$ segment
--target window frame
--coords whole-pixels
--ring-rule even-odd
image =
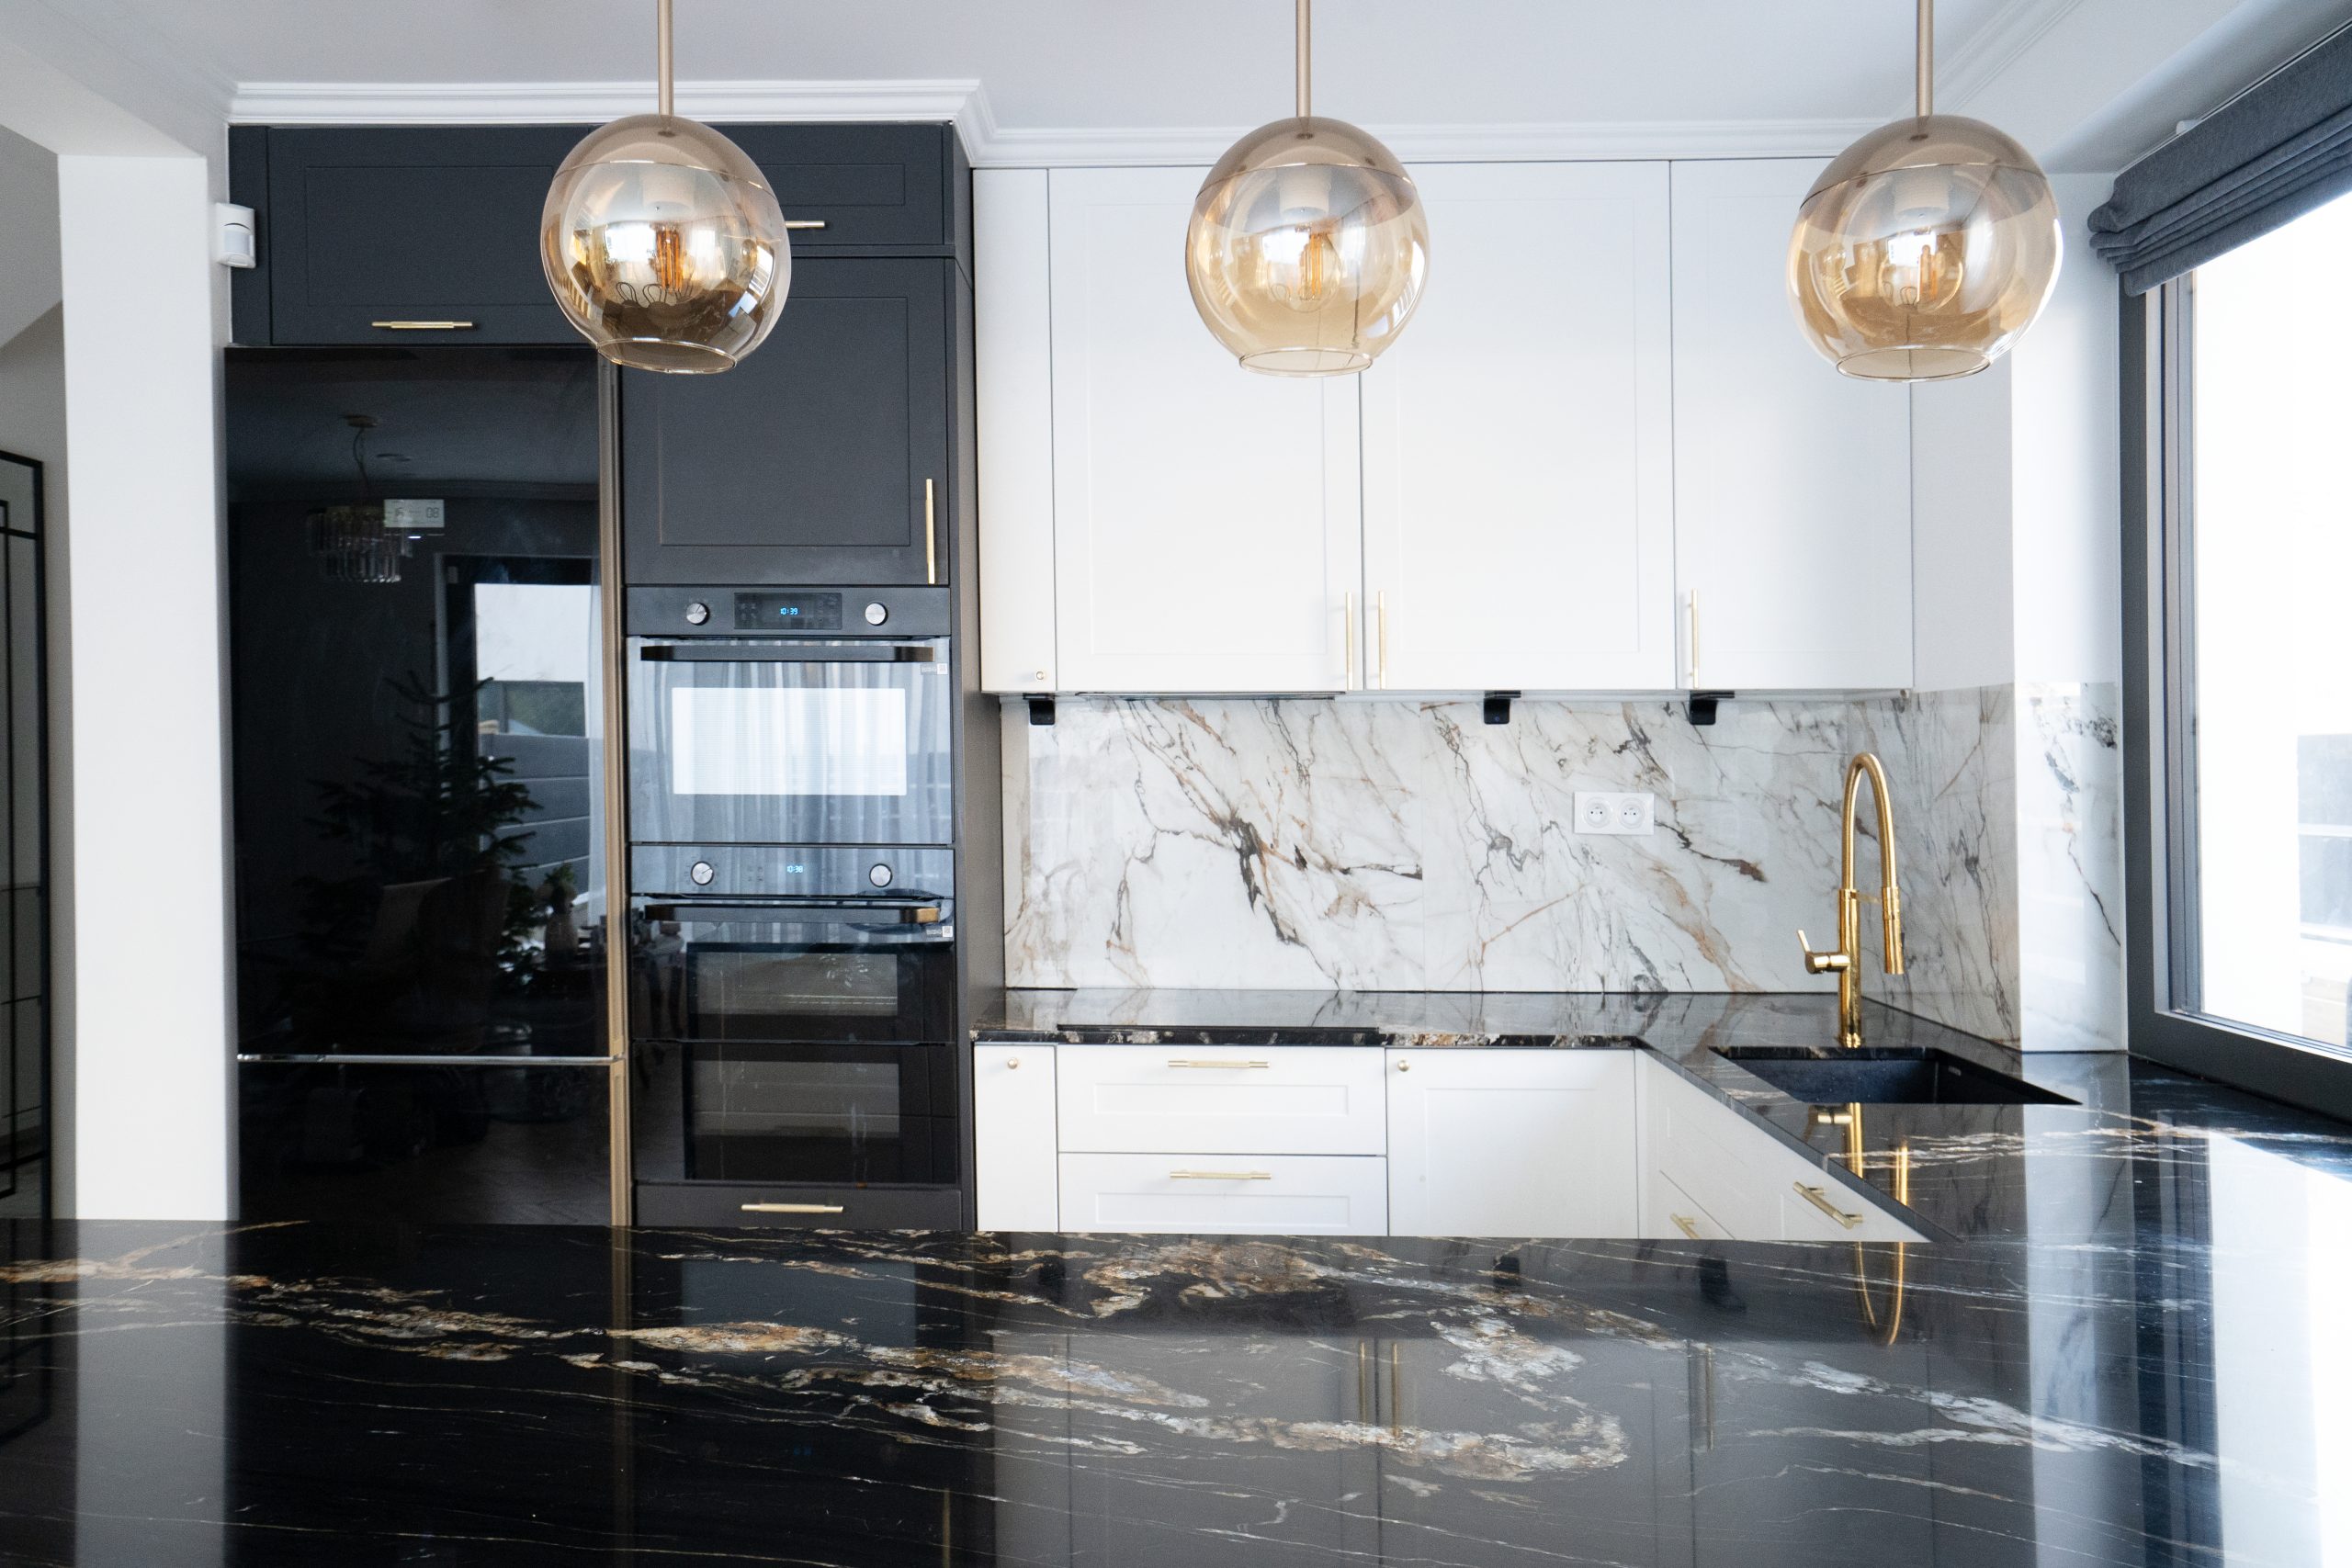
[[[2185,848],[2193,827],[2196,782],[2192,750],[2193,639],[2186,636],[2194,527],[2189,513],[2193,451],[2188,436],[2193,273],[2136,297],[2120,290],[2123,660],[2128,1046],[2133,1055],[2339,1118],[2352,1121],[2352,1057],[2295,1036],[2215,1020],[2175,1005],[2176,985],[2186,976],[2192,995],[2199,957],[2196,857]]]

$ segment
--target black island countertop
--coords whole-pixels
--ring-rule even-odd
[[[1271,1238],[85,1223],[10,1230],[0,1382],[0,1561],[12,1564],[401,1563],[1336,1565],[1348,1564],[2319,1564],[2352,1551],[2352,1519],[2326,1479],[2352,1449],[2352,1346],[2343,1333],[2352,1245],[2352,1130],[2114,1058],[2017,1057],[1987,1056],[2083,1104],[1915,1109],[1951,1120],[1913,1128],[1914,1190],[1951,1239],[1911,1246],[1368,1238]],[[1818,1037],[1820,999],[1668,998],[1632,1034],[1666,1053]]]

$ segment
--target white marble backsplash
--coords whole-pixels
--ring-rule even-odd
[[[1018,702],[1005,710],[1008,967],[1015,986],[1488,990],[1781,990],[1826,988],[1802,969],[1795,928],[1833,942],[1841,769],[1853,750],[1876,749],[1893,778],[1905,887],[1907,976],[1892,979],[1869,964],[1870,994],[1992,1039],[2017,1040],[2029,1015],[2085,1043],[2098,1039],[2099,954],[2042,951],[2020,978],[2019,873],[2086,949],[2099,925],[2066,911],[2115,900],[2113,689],[2030,688],[2022,728],[2010,687],[1876,699],[1726,703],[1714,727],[1690,727],[1679,704],[1518,701],[1510,725],[1486,726],[1476,702],[1062,699],[1055,726],[1030,727]],[[1577,835],[1573,828],[1577,790],[1647,791],[1656,796],[1657,831],[1648,838]],[[1863,878],[1875,880],[1874,852],[1863,845]]]

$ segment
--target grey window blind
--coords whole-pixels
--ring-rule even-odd
[[[2093,247],[2115,266],[2128,293],[2142,294],[2352,189],[2352,28],[2334,35],[2119,176],[2108,202],[2089,218]]]

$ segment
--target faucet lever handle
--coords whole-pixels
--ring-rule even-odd
[[[1844,970],[1850,965],[1850,957],[1842,951],[1819,952],[1813,950],[1803,928],[1798,928],[1797,931],[1807,974],[1816,975]]]

